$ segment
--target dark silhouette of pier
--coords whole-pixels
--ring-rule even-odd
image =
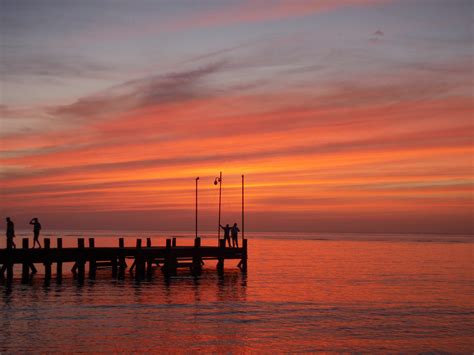
[[[13,248],[9,242],[7,248],[0,250],[0,277],[12,282],[14,275],[14,264],[22,264],[22,282],[29,282],[31,275],[37,272],[35,265],[39,263],[44,265],[44,277],[46,282],[52,278],[54,264],[56,267],[55,276],[58,283],[62,279],[64,263],[73,263],[72,272],[80,283],[86,278],[86,264],[88,268],[88,277],[94,279],[98,268],[111,268],[111,277],[124,278],[128,266],[127,261],[133,260],[130,271],[137,280],[153,277],[153,269],[160,268],[163,273],[167,275],[175,273],[178,268],[188,268],[194,273],[200,273],[206,260],[217,260],[217,271],[223,272],[225,260],[239,259],[238,267],[245,272],[247,268],[247,239],[243,239],[242,248],[226,248],[224,239],[219,239],[219,246],[201,246],[201,238],[194,238],[194,245],[188,246],[176,246],[176,238],[166,239],[166,246],[152,246],[151,238],[146,238],[146,245],[142,245],[142,239],[136,239],[136,247],[124,247],[124,238],[118,238],[118,247],[95,247],[95,238],[89,238],[87,248],[84,238],[77,238],[77,247],[63,248],[62,238],[56,238],[56,247],[51,247],[51,238],[45,238],[43,248],[39,249],[29,248],[29,238],[23,238],[21,248]]]

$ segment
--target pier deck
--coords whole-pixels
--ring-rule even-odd
[[[127,267],[127,259],[134,260],[129,270],[139,279],[152,276],[152,269],[159,266],[165,274],[175,273],[177,268],[184,267],[190,268],[193,273],[200,272],[204,264],[204,260],[217,260],[217,271],[223,271],[225,259],[239,259],[238,267],[244,271],[247,267],[247,239],[242,239],[242,248],[233,248],[225,247],[224,240],[219,240],[219,246],[201,246],[201,238],[195,238],[193,246],[176,246],[176,238],[166,240],[166,246],[152,246],[150,237],[146,241],[146,246],[142,246],[142,239],[136,239],[136,247],[125,247],[123,238],[118,239],[118,247],[95,247],[95,239],[90,237],[86,248],[84,238],[77,238],[77,247],[62,248],[62,238],[57,238],[55,247],[51,247],[51,241],[48,237],[44,239],[44,247],[40,249],[29,249],[29,239],[23,238],[21,247],[13,248],[9,245],[6,249],[0,250],[0,277],[11,281],[13,278],[14,264],[22,264],[22,280],[26,283],[37,270],[35,264],[44,264],[45,280],[51,279],[53,263],[56,267],[55,274],[57,280],[61,281],[63,270],[63,263],[74,263],[71,271],[80,281],[84,279],[87,264],[89,277],[94,279],[97,268],[109,266],[112,270],[112,276],[123,278]]]

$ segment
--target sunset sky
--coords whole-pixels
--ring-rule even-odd
[[[211,182],[223,171],[223,222],[240,224],[240,175],[246,174],[246,229],[256,231],[409,232],[471,233],[473,229],[473,1],[375,0],[126,1],[0,0],[1,53],[0,58],[0,173],[1,215],[12,217],[18,228],[25,228],[31,217],[39,217],[45,229],[88,229],[194,230],[194,177],[200,176],[200,222],[202,229],[214,230],[217,222],[218,190]]]

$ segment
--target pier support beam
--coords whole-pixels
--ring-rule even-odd
[[[29,273],[30,267],[30,263],[28,262],[26,257],[25,257],[22,264],[22,283],[28,283],[30,274]],[[22,241],[22,248],[25,254],[29,247],[29,239],[27,238],[23,238]]]
[[[152,272],[153,258],[150,253],[147,254],[146,263],[146,271],[147,279],[151,279],[152,275]],[[151,242],[151,238],[147,238],[147,249],[150,249],[152,246]]]
[[[127,266],[126,262],[125,261],[124,242],[124,238],[119,238],[119,244],[118,259],[119,269],[119,273],[118,275],[119,279],[124,279],[125,275],[125,270]]]
[[[142,245],[142,240],[137,238],[136,243],[136,248],[135,263],[134,261],[135,267],[135,277],[137,280],[141,280],[144,276],[145,265],[145,261],[143,256]]]
[[[118,255],[114,255],[111,260],[112,272],[112,277],[115,278],[117,277],[118,271]]]
[[[193,260],[193,264],[192,269],[194,273],[200,273],[202,269],[202,264],[201,249],[200,251],[201,245],[201,238],[197,237],[196,237],[194,241]]]
[[[172,248],[172,240],[170,239],[166,239],[166,245],[164,265],[163,264],[162,271],[163,271],[167,274],[175,273],[176,271],[176,260],[173,249]]]
[[[78,241],[78,249],[79,249],[77,258],[76,262],[77,268],[77,279],[79,283],[83,283],[84,282],[85,272],[85,264],[86,260],[85,249],[85,245],[84,238],[78,238],[77,243]]]
[[[43,263],[45,270],[45,282],[47,283],[50,281],[51,277],[51,267],[52,263],[51,258],[50,252],[51,254],[50,247],[50,239],[45,237],[44,242],[44,248],[45,258]]]
[[[94,252],[95,246],[95,239],[93,238],[89,238],[89,248],[88,252],[89,256],[89,278],[91,279],[95,279],[96,275],[97,265]]]
[[[56,272],[56,281],[57,283],[61,283],[62,279],[62,264],[61,251],[63,246],[62,239],[63,238],[57,238],[56,242],[57,246],[57,253]]]
[[[225,249],[225,239],[219,239],[219,244],[218,261],[216,267],[219,272],[223,272],[224,271]]]
[[[242,241],[242,256],[241,260],[237,266],[244,272],[248,271],[247,270],[247,239],[244,238]]]
[[[13,279],[13,242],[10,238],[7,241],[7,249],[8,253],[6,262],[3,266],[2,270],[3,272],[5,268],[6,270],[6,278],[8,283],[10,283]]]

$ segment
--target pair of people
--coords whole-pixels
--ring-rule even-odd
[[[10,218],[11,217],[6,217],[7,226],[6,227],[7,247],[10,246],[13,248],[16,248],[16,245],[14,241],[15,235],[14,223],[13,222]],[[40,249],[41,245],[39,241],[39,236],[41,228],[42,228],[38,218],[34,218],[28,223],[32,225],[33,225],[34,240],[33,247],[34,249],[37,243]]]
[[[224,231],[224,240],[228,242],[228,246],[231,247],[231,245],[230,234],[232,237],[232,247],[237,247],[238,249],[238,232],[240,232],[239,228],[237,227],[237,223],[233,223],[235,224],[231,227],[227,223],[225,227],[221,225],[220,226]]]

